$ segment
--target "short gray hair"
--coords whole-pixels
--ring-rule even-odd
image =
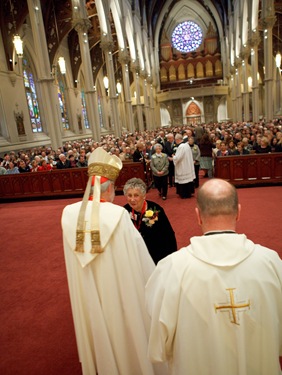
[[[179,134],[178,132],[175,136],[175,140],[181,139],[182,141],[183,137],[181,134]]]
[[[147,187],[145,183],[142,179],[138,178],[130,178],[125,184],[123,189],[124,195],[127,195],[127,191],[130,189],[139,189],[143,195],[145,195],[147,191]]]
[[[156,143],[153,147],[155,151],[157,147],[161,148],[162,151],[163,147],[160,143]]]

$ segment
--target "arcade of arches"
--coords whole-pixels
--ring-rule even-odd
[[[240,0],[209,0],[204,3],[199,0],[155,0],[2,0],[0,6],[0,154],[8,151],[47,145],[58,148],[66,141],[88,138],[99,140],[101,135],[113,133],[117,137],[123,132],[151,130],[161,127],[213,122],[258,122],[263,119],[269,121],[281,116],[282,88],[281,80],[282,22],[282,6],[280,1]],[[21,51],[12,41],[16,39],[23,42]]]

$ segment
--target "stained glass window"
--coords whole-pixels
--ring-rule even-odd
[[[27,101],[32,128],[32,132],[34,133],[38,133],[43,131],[41,121],[39,107],[37,97],[36,89],[33,76],[29,62],[26,56],[24,56],[23,61],[23,71],[24,83]]]
[[[58,96],[60,109],[62,122],[63,128],[65,130],[69,130],[70,127],[69,124],[68,116],[66,107],[65,92],[65,87],[63,77],[58,68],[57,74],[56,81],[58,92]]]
[[[190,21],[186,21],[177,25],[173,31],[172,36],[172,44],[174,48],[181,52],[186,53],[191,52],[195,50],[200,46],[202,42],[203,34],[201,29],[199,25],[194,22]]]
[[[89,129],[89,123],[87,115],[86,106],[85,93],[83,89],[81,92],[82,111],[82,112],[84,120],[84,124],[86,129]]]
[[[103,120],[102,111],[101,98],[99,94],[98,95],[98,110],[100,122],[100,126],[102,129],[103,125]]]

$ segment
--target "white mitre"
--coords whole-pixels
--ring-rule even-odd
[[[106,179],[114,182],[117,178],[123,165],[121,159],[114,155],[108,154],[101,146],[92,152],[88,160],[88,176],[89,176],[86,188],[80,210],[78,218],[76,234],[76,252],[84,252],[84,248],[85,230],[84,226],[86,209],[89,199],[91,191],[91,185],[94,185],[94,190],[91,213],[91,243],[92,247],[91,254],[102,252],[100,237],[99,216],[100,205],[101,185]]]

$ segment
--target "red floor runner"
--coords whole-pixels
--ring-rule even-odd
[[[1,256],[0,289],[1,304],[0,317],[0,346],[1,352],[0,375],[81,375],[76,346],[69,299],[63,254],[60,218],[64,206],[80,199],[60,199],[0,204],[1,224]],[[253,241],[274,249],[282,256],[281,242],[279,233],[281,233],[282,187],[243,188],[238,190],[242,211],[241,220],[238,224],[238,233],[245,233]],[[156,201],[164,207],[176,233],[179,248],[187,245],[191,236],[201,234],[194,212],[195,197],[185,201],[178,198],[173,189],[169,189],[167,202],[159,198],[156,190],[152,189],[148,194],[148,199]],[[124,196],[116,196],[115,203],[122,205],[126,202]]]

